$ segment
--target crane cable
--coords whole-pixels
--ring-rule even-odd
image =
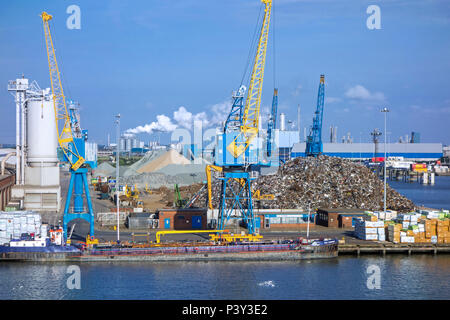
[[[273,84],[274,88],[277,88],[276,81],[276,55],[275,30],[275,1],[273,1],[272,4],[272,29],[273,47]]]
[[[60,54],[58,64],[59,72],[63,88],[65,90],[69,97],[72,97],[70,87],[67,80],[64,75],[64,71],[63,73],[64,68],[61,57],[62,56],[64,55]],[[58,38],[56,33],[56,29],[53,23],[51,25],[49,22],[49,28],[51,28],[51,33],[53,36],[53,45],[55,49],[55,52],[59,50],[61,54],[62,53],[59,45]],[[64,94],[64,99],[66,99],[66,94]]]
[[[256,48],[258,28],[260,24],[261,14],[263,6],[263,4],[261,3],[259,12],[252,38],[251,43],[249,50],[247,59],[242,77],[241,82],[239,87],[241,87],[245,79],[245,83],[249,82],[247,80],[250,74],[248,72],[251,61],[254,55],[254,50],[255,52]]]

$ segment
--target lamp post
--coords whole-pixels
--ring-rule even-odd
[[[309,232],[310,216],[311,211],[310,207],[310,204],[308,204],[308,214],[307,229],[307,240],[309,240]]]
[[[117,215],[117,243],[121,242],[120,241],[119,220],[120,211],[119,210],[119,172],[120,152],[120,113],[116,115],[116,122],[117,126],[116,137],[117,141],[116,152],[116,195]]]
[[[386,142],[387,138],[386,131],[386,123],[387,113],[390,111],[386,107],[381,110],[384,114],[384,213],[386,213]]]
[[[290,136],[291,138],[291,131],[289,131],[288,129],[289,140],[288,153],[289,151],[288,158],[290,161],[291,157],[291,144],[290,146],[291,141]],[[289,120],[288,120],[288,125],[289,123],[291,129],[292,131],[293,125],[293,121]]]

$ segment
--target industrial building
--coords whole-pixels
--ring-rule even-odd
[[[352,228],[354,225],[354,218],[358,218],[366,216],[366,215],[363,209],[336,208],[319,208],[317,211],[316,224],[327,227],[338,228]]]
[[[440,159],[443,155],[443,148],[441,143],[388,143],[386,146],[386,157],[401,157],[413,161],[434,161]],[[377,152],[375,152],[375,143],[323,143],[323,154],[329,156],[338,157],[356,160],[361,160],[370,159],[374,157],[384,157],[384,143],[379,143],[377,147]],[[291,156],[292,158],[305,156],[306,143],[295,143],[292,149]]]
[[[207,210],[202,208],[194,209],[161,209],[155,212],[159,219],[159,228],[163,229],[182,230],[193,230],[191,229],[203,230],[207,229]]]
[[[36,82],[29,83],[28,79],[23,78],[8,82],[8,89],[15,95],[16,110],[16,184],[11,191],[11,198],[18,202],[18,206],[26,210],[49,211],[57,212],[60,208],[61,196],[59,163],[57,155],[57,136],[55,124],[55,111],[52,96],[49,88],[41,90]]]
[[[0,174],[0,211],[4,211],[11,198],[11,190],[14,184],[14,182],[15,176],[10,174]]]
[[[131,134],[127,134],[120,137],[120,151],[123,152],[139,152],[139,150],[144,148],[144,142],[139,140],[138,140],[136,136]]]

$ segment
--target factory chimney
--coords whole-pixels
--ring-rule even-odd
[[[286,130],[285,127],[285,115],[286,114],[282,113],[280,115],[280,131],[284,131]]]

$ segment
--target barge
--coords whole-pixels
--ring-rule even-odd
[[[146,261],[153,262],[176,261],[273,261],[333,258],[338,256],[337,239],[316,240],[305,243],[294,241],[287,243],[246,243],[218,245],[214,244],[190,245],[183,244],[152,245],[145,247],[126,247],[117,245],[108,247],[95,246],[89,247],[74,245],[57,245],[46,242],[44,246],[31,246],[31,243],[25,243],[21,246],[7,245],[0,246],[0,261],[67,261],[71,262],[118,261]]]
[[[81,261],[109,261],[113,260],[124,261],[226,261],[266,261],[295,260],[329,258],[338,257],[337,240],[331,239],[329,240],[319,240],[306,244],[296,242],[280,244],[260,243],[225,245],[200,245],[192,246],[182,245],[162,246],[143,248],[95,248],[88,250],[77,257],[71,258]]]

